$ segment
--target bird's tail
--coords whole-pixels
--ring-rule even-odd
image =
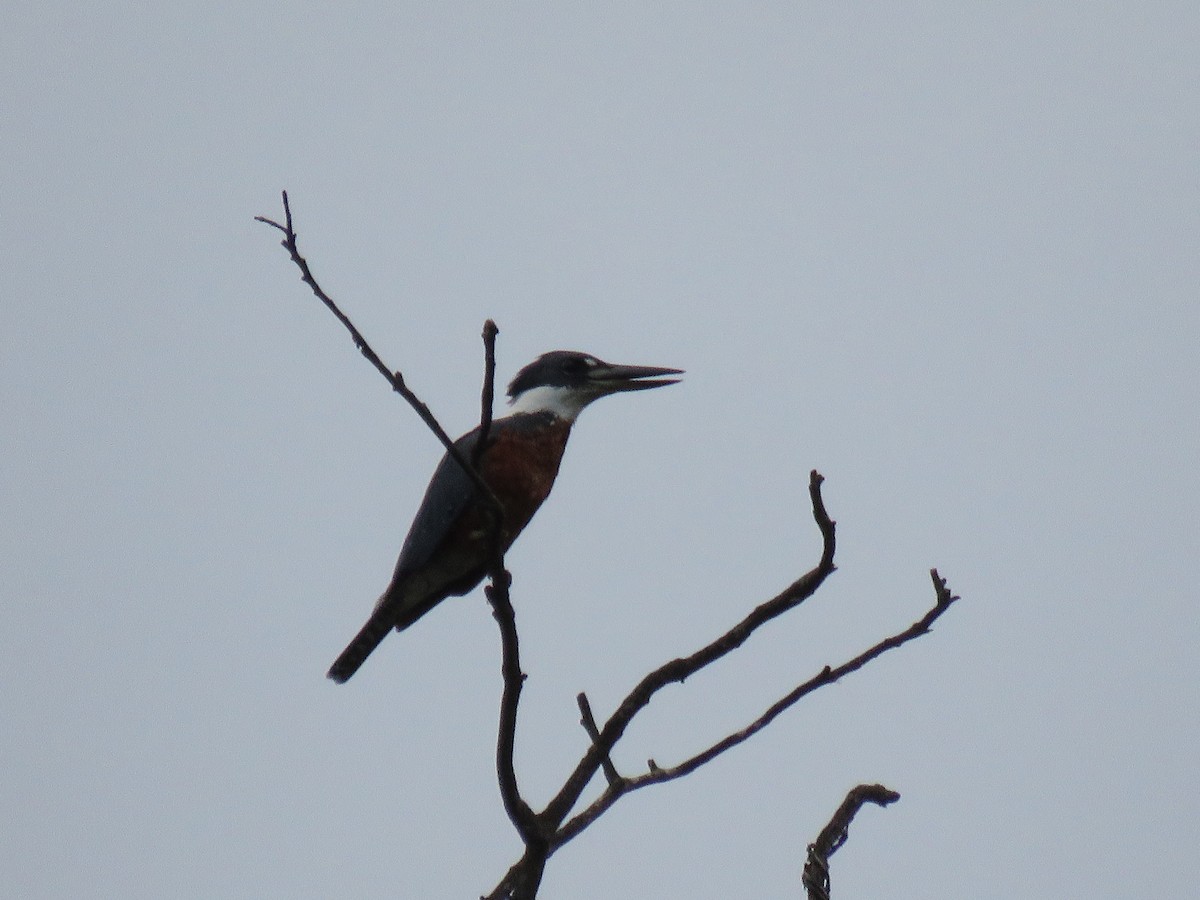
[[[396,613],[392,603],[381,602],[363,627],[337,658],[327,673],[327,677],[339,684],[344,683],[358,670],[368,657],[379,645],[396,623]]]

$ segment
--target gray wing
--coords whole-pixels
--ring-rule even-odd
[[[436,469],[402,547],[393,579],[397,581],[405,574],[421,567],[428,563],[448,531],[469,505],[477,490],[473,480],[447,452]],[[456,441],[454,447],[469,461],[478,440],[480,429],[476,428]]]
[[[437,467],[402,548],[393,579],[367,622],[330,668],[327,676],[338,683],[343,683],[351,677],[393,628],[401,629],[409,625],[445,596],[444,594],[418,598],[418,605],[405,608],[404,584],[408,575],[426,565],[441,545],[445,535],[470,504],[476,491],[474,483],[464,469],[447,452]],[[478,428],[456,441],[455,446],[468,460],[478,441]]]

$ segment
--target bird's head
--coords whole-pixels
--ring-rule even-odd
[[[546,353],[519,371],[507,388],[514,413],[547,411],[572,422],[584,407],[598,398],[616,393],[641,390],[677,383],[679,379],[660,377],[682,374],[682,370],[670,368],[611,364],[583,352],[558,350]]]

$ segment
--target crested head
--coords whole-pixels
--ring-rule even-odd
[[[514,413],[548,412],[567,421],[573,421],[584,407],[600,397],[614,393],[646,389],[676,383],[678,379],[645,380],[665,375],[681,374],[681,370],[657,367],[613,365],[583,352],[558,350],[545,353],[519,371],[510,384],[507,391]]]

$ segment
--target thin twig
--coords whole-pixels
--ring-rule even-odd
[[[426,406],[407,386],[402,373],[386,366],[358,329],[314,278],[307,261],[300,252],[288,195],[285,190],[281,195],[285,216],[283,224],[261,215],[254,219],[284,233],[282,244],[301,273],[301,279],[346,328],[359,351],[409,404],[438,438],[448,453],[470,477],[492,511],[493,552],[489,567],[491,582],[486,592],[502,632],[504,686],[497,749],[498,778],[506,809],[528,846],[546,845],[540,837],[537,817],[519,794],[513,762],[516,714],[523,677],[520,668],[515,619],[509,595],[511,577],[504,567],[502,530],[503,508],[494,493],[478,472],[477,465],[486,445],[493,419],[496,325],[491,319],[486,320],[482,335],[485,346],[485,373],[481,399],[481,413],[479,431],[472,457],[469,461]]]
[[[824,540],[823,554],[818,565],[772,599],[762,604],[726,633],[689,656],[670,661],[647,675],[625,698],[601,730],[599,739],[594,742],[543,813],[545,817],[557,824],[563,821],[631,721],[650,701],[654,694],[669,684],[682,681],[741,646],[759,627],[797,606],[813,594],[835,569],[833,562],[835,523],[829,518],[821,496],[822,476],[814,469],[810,474],[809,488],[813,515]]]
[[[496,504],[496,517],[491,529],[492,545],[488,568],[490,583],[485,591],[501,633],[503,686],[498,726],[496,760],[498,782],[504,806],[511,820],[529,849],[545,845],[536,814],[520,794],[514,764],[516,723],[520,696],[526,675],[520,670],[519,641],[510,595],[511,575],[505,568],[502,529],[503,508]],[[485,367],[478,438],[473,453],[472,464],[477,467],[487,444],[493,416],[495,365],[495,345],[498,329],[493,320],[487,319],[482,334],[485,350]]]
[[[487,446],[493,420],[495,365],[495,345],[499,330],[494,321],[490,318],[485,321],[482,334],[485,352],[484,380],[481,395],[480,423],[471,461],[473,468],[479,472],[479,465]],[[492,502],[490,509],[490,530],[491,542],[488,572],[493,584],[504,580],[506,593],[512,577],[505,569],[503,528],[504,511],[496,496],[489,491]]]
[[[352,322],[321,287],[313,275],[306,260],[299,251],[287,191],[282,191],[282,199],[285,216],[284,224],[263,216],[255,216],[256,220],[281,231],[285,238],[280,242],[301,272],[301,280],[309,286],[315,296],[329,309],[348,331],[355,345],[362,354],[389,383],[394,391],[400,394],[417,413],[446,449],[447,453],[460,465],[496,510],[501,508],[494,494],[436,419],[427,405],[408,388],[401,372],[391,370],[381,359]]]
[[[652,785],[681,778],[711,761],[720,755],[747,740],[804,697],[860,669],[879,656],[929,632],[933,623],[959,598],[951,593],[935,568],[931,573],[936,595],[935,605],[919,620],[905,630],[884,639],[857,656],[835,667],[827,666],[770,706],[764,713],[744,728],[727,736],[699,753],[673,766],[667,767],[654,766],[644,775],[623,778],[620,783],[612,785],[585,809],[562,825],[555,837],[556,846],[570,840],[594,821],[625,794]]]
[[[485,374],[481,397],[481,407],[479,439],[476,444],[472,461],[476,466],[486,445],[493,419],[495,367],[495,346],[499,330],[495,322],[490,318],[485,321],[482,334],[485,350]]]
[[[594,743],[600,739],[599,729],[594,718],[586,693],[580,692],[577,696],[577,702],[581,715],[580,723]],[[609,785],[613,785],[623,780],[616,768],[609,754],[605,754],[602,761],[603,770]]]

